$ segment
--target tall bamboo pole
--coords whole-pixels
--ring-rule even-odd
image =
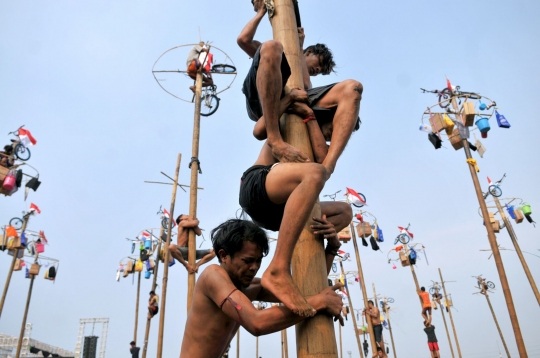
[[[339,357],[342,358],[343,358],[343,354],[342,339],[342,328],[340,322],[338,322],[339,336]]]
[[[351,314],[353,323],[354,331],[360,355],[362,354],[362,348],[360,339],[357,325],[356,318],[354,314],[354,308],[352,302],[352,300],[349,289],[348,290],[348,285],[346,285],[346,280],[345,273],[342,260],[339,260],[342,275],[343,275],[345,282],[345,287]],[[341,331],[341,325],[339,323],[340,329],[340,333]],[[342,356],[342,351],[340,354],[341,358]],[[340,335],[340,339],[341,341],[341,337]]]
[[[517,241],[517,237],[510,221],[505,214],[498,198],[499,197],[492,196],[495,202],[499,212],[507,229],[509,235],[514,246],[516,252],[522,265],[528,280],[539,305],[540,305],[540,293],[524,257],[519,245]]]
[[[374,296],[374,304],[377,309],[378,309],[378,302],[376,290],[374,283],[372,283],[372,285]],[[381,350],[383,351],[383,355],[385,355],[386,357],[384,342],[384,338],[382,334],[381,335],[382,346],[380,346]]]
[[[192,156],[190,164],[191,170],[190,195],[190,200],[189,215],[192,219],[196,219],[197,215],[197,198],[198,176],[199,171],[201,171],[200,164],[198,159],[199,153],[200,125],[200,119],[203,75],[202,74],[202,65],[196,75],[195,96],[195,106],[193,132],[192,145]],[[195,267],[196,261],[196,238],[194,230],[189,230],[188,243],[188,261],[191,267]],[[188,273],[187,313],[189,313],[192,303],[193,294],[196,280],[196,273]]]
[[[393,335],[392,331],[391,324],[390,316],[387,303],[385,301],[384,307],[385,313],[387,318],[389,329],[391,340],[394,358],[397,358],[397,355],[394,342]]]
[[[368,311],[368,300],[361,261],[357,242],[355,229],[352,220],[350,226],[350,230],[353,242],[355,253],[357,265],[358,274],[362,293],[364,302],[364,309]],[[367,328],[371,343],[373,356],[375,357],[377,353],[376,346],[377,348],[373,330],[372,320],[366,317],[367,324]],[[348,198],[346,203],[349,203]]]
[[[303,296],[311,296],[317,294],[327,287],[327,275],[324,249],[322,240],[318,240],[309,229],[307,221],[297,243],[293,254],[292,267],[293,279]],[[287,91],[291,88],[303,88],[302,67],[301,59],[303,55],[299,45],[297,25],[292,0],[274,0],[275,13],[271,20],[273,31],[273,38],[282,44],[292,73],[287,84]],[[326,315],[317,315],[296,325],[297,353],[297,358],[320,357],[337,357],[337,347],[333,322],[331,317]],[[313,162],[313,157],[311,145],[306,127],[301,118],[295,115],[285,115],[285,119],[282,129],[284,140],[308,155]],[[310,217],[321,217],[320,206],[316,203]]]
[[[404,244],[404,245],[406,252],[407,258],[409,261],[409,266],[412,274],[416,289],[417,295],[420,290],[420,286],[415,272],[414,266],[410,261],[409,256],[410,258],[410,252],[409,248],[407,244]],[[419,296],[418,295],[421,306],[422,308],[423,306],[423,301],[421,297]]]
[[[241,328],[240,326],[237,332],[237,341],[236,354],[236,358],[240,358],[240,328]]]
[[[20,358],[21,356],[21,351],[27,319],[29,308],[32,292],[35,275],[31,274],[29,287],[26,304],[21,327],[19,338],[17,344],[17,348],[15,358]],[[34,264],[37,264],[38,260],[39,254],[36,249],[36,251],[34,259]]]
[[[283,344],[284,358],[288,358],[288,342],[287,331],[286,329],[282,331],[283,337]]]
[[[158,242],[156,259],[154,265],[153,279],[152,286],[152,291],[155,291],[157,286],[157,279],[159,263],[159,258],[162,242],[162,238],[164,230],[163,226],[161,226]],[[146,327],[145,331],[144,342],[142,354],[142,358],[146,358],[148,343],[149,331],[150,333],[151,319],[147,318]],[[151,237],[153,237],[153,233],[151,233]]]
[[[259,336],[256,336],[256,357],[254,358],[258,358],[259,356],[258,351],[259,353]]]
[[[492,314],[498,331],[499,333],[508,358],[510,358],[511,357],[502,332],[499,325],[494,311],[491,304],[487,291],[486,290],[483,294],[485,295],[487,301]]]
[[[451,353],[451,354],[453,358],[455,357],[451,339],[447,324],[446,319],[444,313],[444,308],[442,304],[441,302],[440,304],[439,293],[438,288],[435,288],[436,292],[436,296],[439,301],[439,303],[444,324],[448,340]],[[435,301],[435,304],[437,304],[437,301],[433,300]]]
[[[140,289],[141,279],[141,272],[138,272],[138,277],[137,292],[135,310],[135,319],[134,332],[134,336],[133,341],[137,341],[138,320],[139,308]]]
[[[160,317],[158,335],[157,354],[156,358],[162,358],[165,314],[168,277],[169,260],[170,256],[169,247],[171,239],[174,216],[174,212],[178,182],[181,158],[181,154],[178,154],[177,159],[174,182],[172,190],[172,195],[170,209],[170,217],[168,222],[167,241],[164,250],[163,261],[164,259],[164,267],[162,285],[162,292],[160,312]]]
[[[14,251],[14,255],[12,259],[6,280],[2,296],[0,302],[0,318],[2,313],[5,301],[9,287],[15,264],[19,254],[19,249],[15,249]],[[25,232],[30,215],[26,214],[23,218],[23,224],[21,230],[21,235]]]
[[[488,238],[491,248],[501,284],[505,299],[505,300],[519,353],[521,358],[527,358],[528,356],[522,335],[510,288],[503,264],[502,259],[493,228],[490,224],[488,211],[478,178],[475,166],[467,162],[477,197],[485,223]],[[462,141],[466,158],[468,160],[472,159],[472,157],[467,139],[463,139]],[[453,109],[458,113],[458,109],[456,99],[453,97],[452,102]],[[456,116],[457,120],[461,120],[461,115],[457,114]]]
[[[459,342],[452,315],[452,311],[450,307],[449,306],[448,311],[453,331],[455,341],[459,358],[462,358]],[[441,270],[442,269],[438,268],[442,285],[445,299],[446,301],[448,296],[445,287],[445,283],[443,279]]]

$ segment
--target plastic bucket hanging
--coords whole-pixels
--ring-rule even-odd
[[[150,271],[146,271],[145,274],[145,279],[149,279],[151,276],[151,272]]]
[[[151,248],[151,240],[145,240],[144,243],[144,247],[146,250],[150,250]]]
[[[490,129],[490,127],[488,119],[485,117],[483,117],[478,120],[475,123],[481,133],[487,133]]]
[[[531,208],[529,204],[525,203],[522,207],[523,208],[521,208],[524,215],[531,215],[532,213],[532,212]]]
[[[479,109],[481,110],[485,110],[487,107],[488,106],[484,103],[480,101],[479,102]]]
[[[44,248],[44,244],[42,243],[36,243],[35,248],[36,246],[36,251],[39,253],[44,253],[45,249]]]
[[[16,184],[16,179],[12,171],[10,171],[8,175],[5,178],[2,185],[3,189],[4,189],[9,192],[13,190],[15,188]]]

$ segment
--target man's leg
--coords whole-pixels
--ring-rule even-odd
[[[216,255],[213,249],[210,249],[210,253],[209,253],[199,260],[196,264],[195,268],[195,272],[198,272],[198,268],[202,265],[203,265],[213,259]]]
[[[347,204],[342,202],[329,201],[329,202],[320,202],[321,210],[321,214],[326,215],[326,219],[334,225],[335,229],[338,233],[350,224],[352,220],[352,211],[351,206]],[[338,242],[334,243],[333,242],[334,246],[340,244],[339,239]]]
[[[279,116],[280,100],[283,88],[281,68],[281,64],[283,55],[283,45],[274,39],[261,44],[259,66],[257,72],[256,84],[258,93],[266,123],[267,142],[272,149],[272,153],[280,162],[304,162],[308,160],[307,156],[299,150],[284,142],[279,131]]]
[[[325,183],[326,171],[322,165],[314,163],[297,164],[293,163],[284,163],[274,167],[267,175],[265,187],[269,198],[274,204],[281,204],[286,203],[278,237],[275,254],[268,268],[262,276],[262,286],[271,292],[293,312],[302,316],[310,316],[314,315],[314,309],[309,305],[292,280],[290,268],[294,248],[302,230]]]
[[[186,261],[181,252],[178,245],[171,244],[170,246],[169,244],[169,251],[171,256],[177,260],[185,267],[189,274],[194,273],[197,271]]]
[[[333,170],[338,159],[342,153],[351,135],[357,121],[363,89],[362,83],[354,80],[347,80],[337,84],[324,95],[316,104],[317,107],[324,108],[332,108],[337,107],[333,122],[333,131],[329,151],[323,164]]]

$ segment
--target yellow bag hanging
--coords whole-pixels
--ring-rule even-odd
[[[378,224],[375,222],[372,228],[373,233],[372,234],[375,240],[378,241],[378,231],[377,233]]]
[[[455,125],[453,121],[445,114],[444,115],[444,120],[447,126],[445,129],[447,134],[448,135],[452,135],[453,130]]]
[[[135,272],[142,272],[143,268],[143,264],[141,260],[139,260],[141,259],[137,260],[135,267]]]

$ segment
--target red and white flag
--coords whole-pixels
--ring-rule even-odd
[[[488,177],[487,176],[488,185],[492,185],[492,182],[490,178]]]
[[[31,203],[30,207],[30,211],[32,212],[36,212],[36,210],[39,215],[41,213],[41,211],[38,206],[32,203]]]
[[[349,201],[351,203],[355,205],[367,205],[365,200],[354,190],[347,187],[347,194],[346,194]]]
[[[364,222],[363,217],[360,213],[358,213],[357,212],[356,217],[362,224]]]
[[[173,227],[176,227],[177,225],[175,221],[173,220],[171,220],[169,212],[164,208],[163,211],[164,215],[168,220],[172,222]]]
[[[48,240],[47,240],[43,231],[41,229],[39,233],[39,238],[47,244],[48,244]]]
[[[410,236],[411,239],[414,238],[414,235],[405,228],[401,227],[398,226],[398,227],[401,231],[401,233],[406,234],[409,236]]]
[[[447,88],[451,90],[453,90],[453,88],[449,79],[446,77],[447,84]]]
[[[21,127],[18,131],[19,135],[19,139],[22,144],[26,147],[34,145],[38,142],[36,140],[29,131],[22,128]]]
[[[143,231],[142,233],[143,237],[147,238],[150,237],[150,233],[146,231]]]

